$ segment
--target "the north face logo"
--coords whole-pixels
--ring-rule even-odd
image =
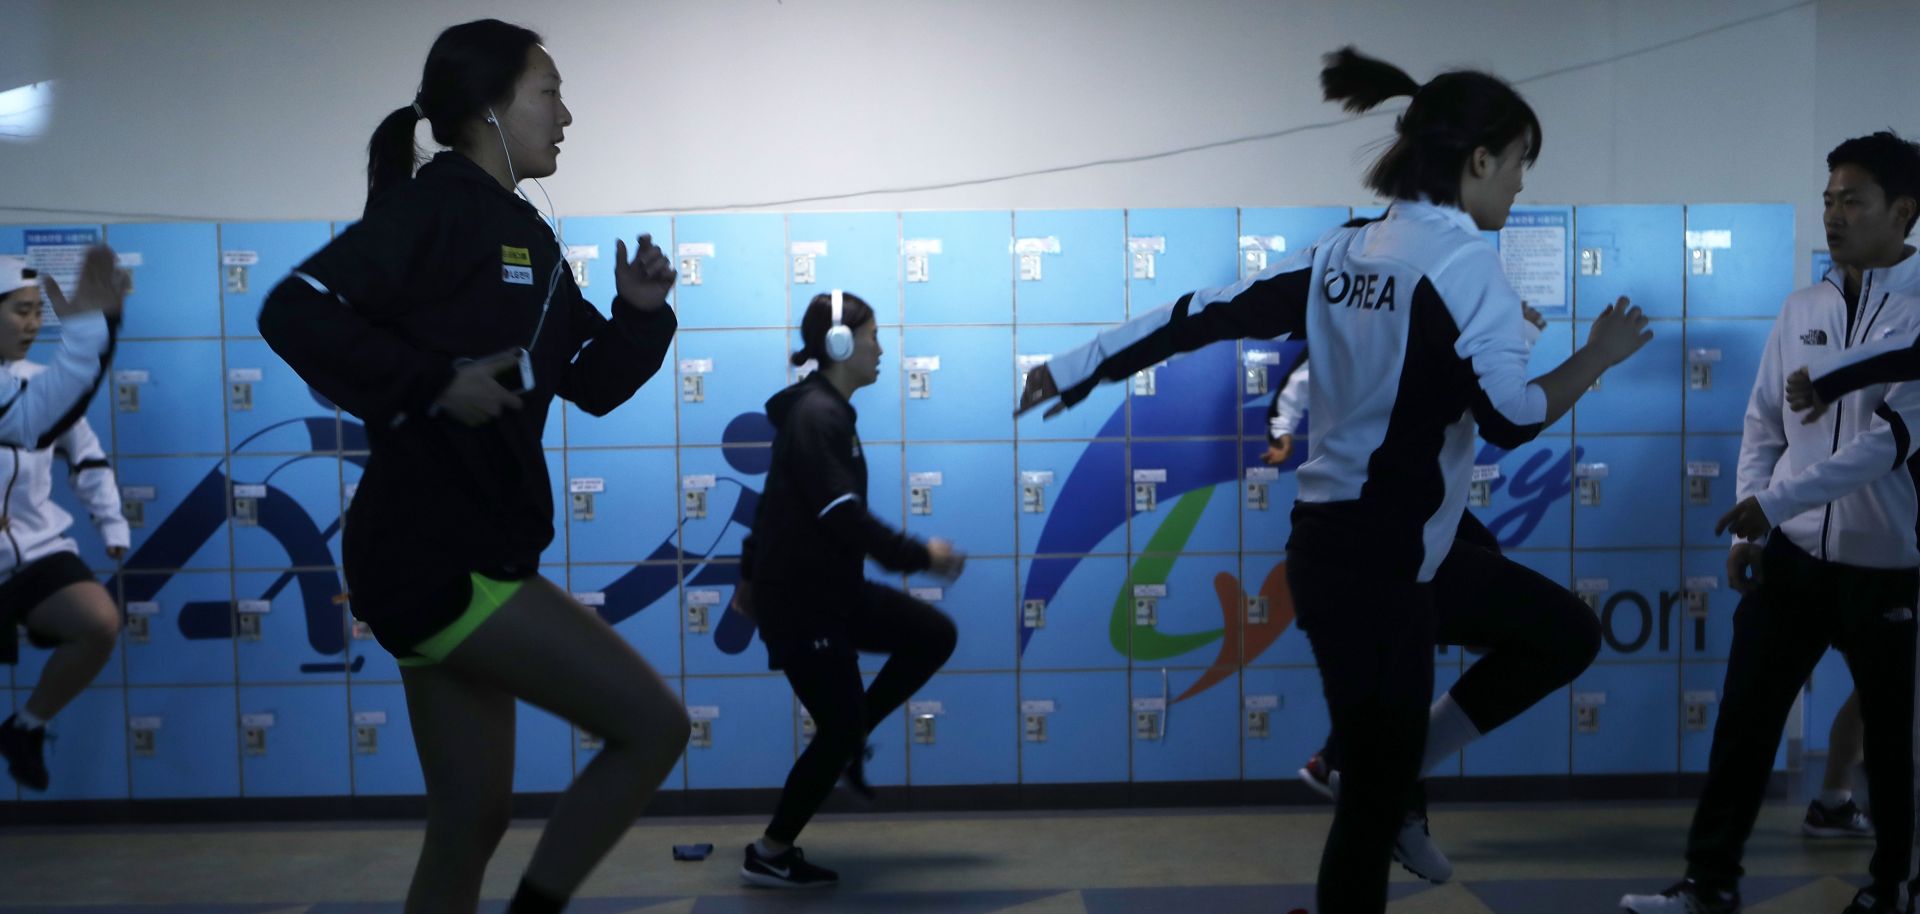
[[[1828,344],[1828,337],[1824,330],[1815,329],[1807,332],[1800,337],[1803,344],[1817,346],[1824,346]]]

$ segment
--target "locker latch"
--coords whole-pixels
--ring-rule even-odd
[[[1600,726],[1599,705],[1591,704],[1576,706],[1576,723],[1578,732],[1588,734],[1598,733]]]
[[[256,613],[241,613],[238,617],[238,629],[241,640],[255,642],[261,641],[262,636],[261,616]]]
[[[1263,709],[1253,709],[1247,711],[1247,737],[1254,739],[1268,739],[1270,735],[1270,711]]]
[[[1135,736],[1138,741],[1156,741],[1160,739],[1162,734],[1162,712],[1158,710],[1135,710]]]
[[[1709,595],[1703,591],[1689,589],[1683,593],[1686,615],[1690,618],[1694,619],[1707,618],[1710,613],[1710,606]]]
[[[1705,732],[1709,730],[1710,707],[1717,699],[1717,694],[1711,691],[1690,692],[1683,695],[1683,727],[1690,732]]]
[[[1257,275],[1266,269],[1268,264],[1268,254],[1265,248],[1257,245],[1249,246],[1243,244],[1241,254],[1241,276],[1243,280]]]
[[[157,755],[157,741],[158,727],[150,726],[135,726],[130,732],[133,752],[137,757],[153,757]]]
[[[913,743],[920,745],[933,745],[935,741],[935,715],[928,713],[914,715],[912,729]]]
[[[1598,276],[1603,274],[1603,256],[1602,249],[1596,247],[1580,248],[1579,257],[1579,273],[1583,276]]]
[[[267,751],[267,736],[265,727],[256,725],[243,727],[243,746],[245,753],[250,756],[265,756]]]
[[[124,500],[122,506],[122,516],[132,528],[141,528],[145,526],[144,515],[144,501],[136,500]]]
[[[1704,476],[1689,476],[1687,480],[1687,498],[1688,504],[1696,506],[1703,506],[1711,504],[1711,478]]]
[[[1247,487],[1246,503],[1248,509],[1254,511],[1268,511],[1270,507],[1270,498],[1268,484],[1264,482],[1248,482]]]
[[[1578,505],[1582,507],[1598,507],[1601,503],[1601,479],[1596,477],[1587,477],[1577,480],[1577,491]]]
[[[148,643],[150,639],[150,626],[149,617],[145,615],[135,615],[129,614],[125,622],[125,631],[127,639],[130,643]]]
[[[684,402],[693,403],[704,402],[704,375],[697,373],[688,373],[681,376],[682,398]]]
[[[697,286],[702,285],[701,265],[703,258],[696,256],[683,256],[679,259],[678,284],[684,286]]]
[[[1136,512],[1154,512],[1157,508],[1157,484],[1152,482],[1136,482],[1134,486],[1134,508]]]
[[[1260,363],[1249,361],[1244,366],[1244,385],[1246,395],[1252,396],[1266,395],[1269,391],[1269,384],[1267,366]]]
[[[1032,514],[1040,514],[1045,512],[1045,496],[1046,486],[1040,483],[1028,482],[1022,485],[1022,512]]]
[[[792,255],[793,283],[797,285],[810,285],[817,282],[816,257],[811,253],[796,253]]]
[[[702,519],[708,517],[708,490],[688,488],[684,492],[684,504],[686,517],[693,519]]]
[[[259,521],[258,500],[255,496],[237,495],[234,499],[233,523],[238,526],[258,526]]]
[[[225,267],[225,293],[230,294],[246,294],[249,284],[248,279],[249,267],[241,265],[233,265]]]
[[[917,515],[931,515],[932,511],[931,500],[931,487],[924,485],[910,487],[910,513]]]
[[[1023,602],[1022,612],[1023,626],[1030,629],[1037,629],[1044,628],[1046,623],[1046,601],[1039,599],[1030,599]]]
[[[378,753],[378,738],[379,726],[362,724],[355,727],[355,753],[362,755],[372,755]]]
[[[1270,616],[1268,597],[1262,595],[1246,597],[1246,623],[1250,625],[1263,625],[1268,623]]]
[[[594,495],[590,492],[572,492],[571,496],[572,508],[572,516],[574,520],[584,522],[594,520]]]
[[[1690,390],[1699,391],[1711,390],[1712,384],[1712,363],[1704,360],[1690,360],[1689,364],[1688,385]]]
[[[927,283],[930,279],[930,256],[924,252],[915,252],[907,254],[906,261],[906,283]]]
[[[1165,253],[1165,237],[1129,237],[1128,242],[1131,264],[1131,276],[1133,280],[1140,281],[1155,280],[1157,272],[1157,255]]]
[[[1026,282],[1042,281],[1043,277],[1042,255],[1038,252],[1022,252],[1019,256],[1019,264],[1018,269],[1019,281]]]
[[[1491,507],[1492,485],[1491,480],[1475,480],[1470,483],[1468,498],[1468,506],[1473,507]]]
[[[253,411],[254,405],[252,382],[230,382],[230,408],[235,411]]]
[[[1132,390],[1135,396],[1157,396],[1157,366],[1147,368],[1135,373],[1132,382]]]
[[[1043,743],[1047,741],[1047,726],[1046,721],[1047,715],[1038,713],[1029,713],[1024,716],[1023,734],[1026,742],[1035,743]]]
[[[703,634],[709,631],[709,609],[706,605],[690,604],[687,607],[687,629],[689,633]]]
[[[1696,247],[1689,250],[1689,272],[1693,275],[1713,275],[1713,252],[1710,248]]]
[[[140,407],[139,387],[138,383],[122,382],[116,385],[116,408],[121,412],[138,412]]]
[[[585,290],[589,285],[589,265],[586,259],[571,259],[569,263],[576,286]]]
[[[908,391],[909,399],[917,399],[922,400],[930,398],[930,372],[923,369],[911,370],[907,373]]]
[[[1158,598],[1150,596],[1136,596],[1134,601],[1135,611],[1135,624],[1141,626],[1157,626],[1157,602]]]

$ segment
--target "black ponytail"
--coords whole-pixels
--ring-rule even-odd
[[[821,293],[813,297],[803,315],[800,326],[803,348],[791,354],[790,361],[793,366],[801,366],[810,360],[822,367],[832,363],[825,352],[825,338],[832,325],[832,297],[830,293]],[[873,320],[875,315],[870,305],[856,295],[843,292],[841,323],[851,330],[857,330]]]
[[[1342,102],[1347,111],[1365,112],[1393,97],[1410,96],[1413,100],[1397,121],[1395,142],[1371,167],[1364,182],[1371,189],[1388,199],[1427,199],[1441,205],[1458,205],[1460,173],[1475,149],[1484,147],[1497,153],[1522,136],[1530,140],[1524,159],[1529,166],[1537,159],[1544,139],[1537,116],[1518,92],[1500,78],[1478,71],[1463,70],[1445,73],[1423,86],[1395,65],[1364,56],[1349,46],[1327,56],[1321,78],[1326,100]]]
[[[429,51],[415,100],[389,114],[374,131],[368,146],[368,206],[390,189],[410,179],[421,158],[413,137],[419,120],[430,120],[434,140],[446,147],[456,146],[466,125],[495,105],[504,107],[526,66],[528,51],[542,42],[541,36],[531,30],[493,19],[484,19],[456,25],[441,32]]]

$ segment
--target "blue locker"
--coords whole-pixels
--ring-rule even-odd
[[[908,502],[907,530],[922,538],[945,537],[971,555],[1012,555],[1015,550],[1014,516],[1017,494],[1013,453],[1005,444],[910,444],[906,446]]]
[[[1243,554],[1238,582],[1241,599],[1265,600],[1264,604],[1254,603],[1247,614],[1236,619],[1243,627],[1242,662],[1249,666],[1273,667],[1278,666],[1313,665],[1315,660],[1305,632],[1299,627],[1296,608],[1287,585],[1285,554],[1261,554],[1248,552]],[[1259,621],[1258,612],[1264,612],[1266,622]]]
[[[1127,435],[1127,383],[1101,384],[1081,403],[1051,419],[1044,418],[1046,408],[1036,409],[1017,419],[1017,433],[1020,440],[1122,438]],[[1016,330],[1015,383],[1017,390],[1024,390],[1026,371],[1049,360],[1054,354],[1070,351],[1088,343],[1112,325],[1066,326],[1051,327],[1024,325]]]
[[[1010,324],[1013,319],[1013,294],[1012,214],[1004,210],[948,213],[910,212],[902,214],[902,250],[904,286],[903,319],[906,324]]]
[[[40,648],[31,643],[24,628],[15,626],[14,631],[0,633],[0,637],[18,637],[18,662],[11,667],[11,685],[29,689],[37,682],[54,650]],[[125,683],[125,635],[116,644],[105,665],[96,677],[89,683],[89,687],[119,686]],[[110,596],[117,598],[118,584],[110,577],[104,577],[100,580]]]
[[[128,799],[129,791],[127,707],[126,690],[117,686],[103,687],[97,682],[74,699],[50,723],[44,758],[49,770],[49,789],[44,792],[18,790],[21,801]],[[13,709],[25,705],[32,688],[22,687],[10,695]],[[14,783],[9,779],[0,796],[13,797]],[[31,683],[16,677],[16,683],[29,687]]]
[[[1671,663],[1601,663],[1592,666],[1572,684],[1573,718],[1571,726],[1574,774],[1643,774],[1670,773],[1677,770],[1680,731],[1675,696],[1679,687],[1679,666]]]
[[[1725,548],[1731,544],[1731,534],[1715,535],[1714,529],[1719,519],[1734,507],[1741,436],[1736,434],[1694,434],[1686,437],[1684,457],[1683,521],[1684,541],[1687,546],[1715,546]]]
[[[1130,631],[1125,613],[1132,608],[1127,591],[1127,560],[1123,557],[1065,557],[1028,560],[1023,567],[1021,598],[1021,670],[1067,670],[1126,667]]]
[[[1241,496],[1242,549],[1247,552],[1284,553],[1291,529],[1291,511],[1298,492],[1297,467],[1307,450],[1305,438],[1297,440],[1294,455],[1284,467],[1267,466],[1261,458],[1268,446],[1264,438],[1256,439],[1249,437],[1241,442],[1243,474]]]
[[[222,355],[220,342],[178,340],[153,342],[120,342],[112,369],[111,388],[101,392],[115,403],[115,442],[120,455],[222,454],[227,444],[223,407],[225,388],[220,367]]]
[[[246,684],[279,683],[345,683],[347,621],[333,598],[347,589],[337,572],[331,569],[302,572],[242,572],[234,574],[236,642],[239,682]]]
[[[1689,367],[1685,355],[1684,324],[1677,320],[1660,320],[1648,324],[1654,336],[1638,353],[1607,371],[1594,389],[1583,395],[1572,410],[1579,434],[1610,433],[1676,433],[1682,430],[1682,401]],[[1589,337],[1591,322],[1578,322],[1576,334],[1582,344]],[[1540,362],[1532,372],[1540,375],[1553,366]]]
[[[672,259],[674,254],[673,225],[667,217],[613,216],[569,218],[562,223],[581,293],[604,315],[610,315],[617,292],[613,269],[617,258],[616,240],[624,240],[632,257],[640,234],[652,234],[654,242]],[[594,417],[569,404],[565,405],[566,441],[573,446],[623,446],[670,445],[674,443],[673,353],[670,348],[658,373],[608,416]],[[763,303],[772,319],[759,322],[761,326],[778,325],[784,318],[784,296],[777,293]],[[547,432],[548,446],[559,446],[558,427],[563,400],[554,402]],[[676,312],[681,327],[702,326],[682,309]],[[669,307],[676,306],[676,298],[669,298]]]
[[[1123,385],[1130,391],[1131,432],[1134,437],[1233,437],[1241,434],[1238,405],[1244,379],[1236,344],[1230,341],[1212,344],[1194,352],[1183,354],[1137,374]]]
[[[1264,207],[1239,209],[1239,227],[1240,273],[1242,277],[1254,275],[1288,257],[1310,248],[1321,236],[1339,227],[1349,219],[1350,209],[1346,207]]]
[[[721,678],[688,677],[685,681],[688,712],[696,729],[684,758],[688,789],[739,788],[777,788],[783,784],[796,756],[797,732],[795,706],[787,680],[777,675]]]
[[[518,700],[516,704],[515,759],[513,790],[517,793],[557,793],[568,789],[574,773],[574,736],[572,727],[565,721],[546,711]],[[678,782],[670,779],[667,783],[678,788]]]
[[[120,332],[123,339],[218,337],[221,333],[221,267],[217,225],[211,223],[151,224],[113,224],[106,229],[106,239],[132,274],[134,289],[127,297],[125,315]],[[119,364],[126,364],[124,343]]]
[[[1126,450],[1122,442],[1047,442],[1022,444],[1018,447],[1019,547],[1021,554],[1125,553],[1127,546],[1126,534],[1131,492],[1126,473]]]
[[[573,495],[576,485],[573,477],[569,475],[569,453],[561,450],[547,449],[544,453],[549,478],[550,496],[554,506],[553,537],[539,559],[542,565],[565,565],[571,545],[578,541],[583,531],[575,530]],[[603,494],[592,492],[595,477],[583,477],[578,486],[591,499],[590,503],[597,509]],[[355,480],[348,494],[347,509],[351,508],[352,491],[358,488]],[[625,452],[597,452],[603,454]],[[596,452],[579,452],[590,455]]]
[[[1294,371],[1303,363],[1307,349],[1305,342],[1289,340],[1250,340],[1242,340],[1239,363],[1240,375],[1240,433],[1243,438],[1264,444],[1270,432],[1268,412],[1273,400],[1284,387]],[[1310,432],[1310,424],[1304,415],[1293,433],[1303,440]]]
[[[676,569],[670,565],[602,565],[584,566],[576,564],[568,568],[569,587],[575,598],[607,620],[642,656],[662,676],[678,676],[681,670],[680,592],[675,585]]]
[[[1677,658],[1680,653],[1679,632],[1686,613],[1677,551],[1574,552],[1574,591],[1598,612],[1602,631],[1601,660],[1640,660]]]
[[[958,629],[957,646],[943,669],[952,672],[1011,670],[1016,668],[1021,620],[1015,582],[1014,559],[985,558],[970,560],[959,580],[947,581],[925,574],[909,578],[910,593],[950,616]]]
[[[239,693],[239,714],[242,792],[246,797],[347,796],[353,792],[347,690],[344,682],[323,685],[241,686]]]
[[[1576,207],[1575,274],[1575,315],[1589,321],[1625,295],[1650,318],[1680,318],[1685,312],[1686,251],[1684,242],[1685,218],[1682,206],[1675,205],[1592,205]]]
[[[905,438],[916,441],[1006,441],[1014,436],[1013,412],[1019,393],[1013,388],[1017,373],[1008,370],[1013,351],[1011,327],[981,328],[910,328],[904,331],[901,366],[906,377]]]
[[[1476,515],[1499,540],[1504,548],[1564,549],[1572,545],[1573,475],[1576,457],[1570,438],[1551,436],[1536,439],[1511,452],[1481,442],[1475,460],[1475,479],[1469,484],[1467,509]]]
[[[1686,773],[1700,773],[1706,771],[1724,687],[1726,664],[1713,662],[1682,663],[1680,674],[1680,692],[1677,697],[1680,738],[1681,772]],[[1786,740],[1783,735],[1776,750],[1773,770],[1780,771],[1786,768]],[[1824,728],[1830,721],[1830,716],[1819,724]]]
[[[1531,378],[1537,378],[1553,370],[1565,361],[1579,344],[1584,342],[1584,337],[1575,338],[1576,326],[1572,321],[1550,320],[1530,351],[1526,373]],[[1573,430],[1573,416],[1571,410],[1542,433],[1549,435],[1570,434]]]
[[[1129,314],[1136,317],[1168,304],[1191,291],[1229,285],[1238,280],[1238,213],[1231,208],[1209,209],[1132,209],[1127,212],[1127,254]]]
[[[1573,583],[1572,576],[1572,551],[1560,550],[1537,551],[1539,550],[1510,550],[1504,553],[1505,557],[1542,575],[1562,587],[1571,589]]]
[[[354,775],[354,792],[356,796],[425,795],[424,782],[414,741],[404,689],[401,685],[356,684],[349,688],[349,743]]]
[[[935,676],[908,704],[910,782],[915,785],[1010,784],[1018,782],[1018,740],[1020,736],[1016,676],[1011,673],[943,673]]]
[[[164,799],[230,797],[239,795],[239,733],[236,719],[237,695],[234,686],[212,687],[132,687],[127,690],[127,717],[129,736],[131,797],[135,799]]]
[[[1718,432],[1741,433],[1746,411],[1772,327],[1772,321],[1751,319],[1717,320],[1689,319],[1686,324],[1686,370],[1684,394],[1687,429],[1689,433]],[[1790,351],[1784,354],[1789,362],[1796,360]],[[1789,372],[1803,366],[1796,364],[1786,368]]]
[[[679,597],[685,622],[683,634],[685,669],[689,676],[760,674],[767,670],[767,655],[754,623],[729,608],[734,597],[739,570],[734,564],[711,564],[702,566],[689,566],[685,569]]]
[[[1225,617],[1245,613],[1245,607],[1236,599],[1223,608],[1219,588],[1221,578],[1231,579],[1240,570],[1237,557],[1225,556],[1135,557],[1130,587],[1113,606],[1116,627],[1131,627],[1131,655],[1136,669],[1148,666],[1208,667],[1239,664],[1239,650],[1224,638]]]
[[[1293,780],[1309,758],[1321,750],[1330,731],[1330,719],[1318,670],[1311,667],[1247,669],[1242,674],[1242,700],[1243,776],[1248,780]]]
[[[1570,761],[1567,733],[1570,713],[1567,688],[1563,687],[1550,693],[1518,716],[1466,747],[1462,753],[1462,770],[1465,776],[1562,775],[1569,771]]]
[[[794,213],[787,216],[791,319],[795,327],[812,297],[838,288],[858,295],[873,308],[881,325],[896,325],[901,322],[900,291],[902,276],[899,215],[891,212]]]
[[[1689,205],[1686,212],[1686,288],[1688,317],[1773,317],[1794,287],[1796,269],[1794,207],[1787,204],[1735,204],[1727,205]]]
[[[685,331],[678,334],[678,364],[677,387],[680,439],[681,444],[718,444],[772,441],[772,427],[763,418],[766,401],[789,383],[787,334],[778,330],[751,330],[747,331]]]
[[[295,373],[263,340],[225,340],[226,373],[225,400],[233,453],[270,453],[334,452],[340,448],[339,411]]]
[[[340,563],[330,541],[342,520],[340,505],[341,460],[331,455],[310,455],[263,457],[235,456],[229,463],[232,476],[228,518],[232,530],[234,567],[247,569],[330,568]]]
[[[771,459],[771,448],[761,445],[722,448],[686,448],[679,451],[681,524],[680,534],[681,546],[689,559],[739,556],[743,539],[750,531]]]
[[[127,652],[127,683],[137,686],[168,685],[231,684],[236,682],[235,627],[232,583],[228,573],[127,574],[123,582],[128,626],[122,637]]]
[[[1127,312],[1127,216],[1122,210],[1076,210],[1072,211],[1018,211],[1014,214],[1015,248],[1015,309],[1017,322],[1024,325],[1056,323],[1108,323],[1123,320]]]
[[[331,227],[325,222],[268,222],[264,223],[226,223],[219,226],[220,280],[225,335],[229,337],[258,337],[258,312],[268,294],[299,266],[332,240]],[[125,230],[117,226],[116,233]]]
[[[905,447],[899,444],[875,444],[862,440],[862,447],[868,470],[867,506],[876,517],[897,528],[906,527],[906,506],[907,490],[904,473]]]
[[[1576,465],[1573,496],[1574,546],[1581,549],[1678,545],[1680,538],[1676,523],[1683,485],[1682,442],[1680,436],[1580,436],[1575,442],[1581,454]]]
[[[1199,671],[1136,670],[1132,675],[1130,730],[1133,749],[1132,779],[1136,782],[1218,780],[1240,779],[1241,705],[1238,671],[1197,694],[1186,694],[1203,673]]]
[[[1127,675],[1124,671],[1024,672],[1019,677],[1021,782],[1035,784],[1126,782],[1130,778],[1129,747],[1131,720]]]
[[[884,326],[876,329],[876,339],[882,351],[875,383],[856,391],[851,401],[859,414],[858,429],[863,441],[898,441],[903,439],[903,390],[904,380],[902,327]],[[789,333],[787,344],[790,351],[798,351],[804,346],[798,328]],[[756,425],[741,428],[764,428],[764,440],[771,441],[775,430],[763,419],[758,419]],[[802,368],[789,368],[787,383],[796,383],[805,377]],[[759,440],[743,432],[728,436],[730,441]],[[778,390],[770,390],[761,399],[762,408],[766,399]]]
[[[227,526],[229,484],[221,461],[213,458],[185,457],[181,458],[126,458],[116,460],[114,467],[122,495],[123,512],[130,525],[131,550],[124,564],[130,569],[227,568],[232,558]]]
[[[673,218],[674,260],[679,276],[674,300],[680,328],[780,327],[789,324],[787,279],[790,269],[785,251],[786,226],[780,213],[688,215]]]
[[[1193,552],[1237,552],[1240,546],[1239,517],[1241,504],[1239,446],[1237,441],[1134,441],[1130,456],[1132,497],[1131,548],[1136,553]]]
[[[1696,660],[1727,660],[1731,646],[1734,615],[1742,596],[1731,587],[1726,578],[1727,549],[1690,549],[1684,553],[1682,617],[1680,627],[1683,657],[1690,662]]]
[[[651,559],[672,559],[678,514],[675,453],[669,449],[638,450],[575,450],[567,455],[566,499],[555,503],[568,517],[568,554],[573,563],[631,563]]]

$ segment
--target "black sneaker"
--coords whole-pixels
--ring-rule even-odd
[[[775,888],[814,888],[836,885],[839,877],[834,871],[805,862],[803,850],[796,846],[777,856],[767,857],[758,852],[757,843],[750,843],[746,848],[741,874],[746,882],[752,885]]]
[[[869,743],[862,753],[856,755],[843,773],[841,783],[863,802],[870,804],[876,799],[876,792],[864,777],[864,764],[873,758],[876,749]]]
[[[46,732],[44,728],[29,729],[19,725],[16,717],[9,717],[0,727],[0,755],[6,759],[11,776],[21,787],[38,792],[48,789],[50,779],[43,755]]]
[[[1810,804],[1802,825],[1802,833],[1808,837],[1823,838],[1872,838],[1876,834],[1870,820],[1851,799],[1837,807],[1828,807],[1816,798]]]
[[[1629,895],[1622,898],[1620,904],[1622,909],[1633,914],[1738,914],[1742,906],[1737,891],[1715,891],[1703,888],[1690,877],[1656,895]]]
[[[1869,887],[1859,891],[1851,903],[1843,910],[1842,914],[1907,914],[1913,909],[1900,905],[1900,890],[1887,890],[1874,887]]]

